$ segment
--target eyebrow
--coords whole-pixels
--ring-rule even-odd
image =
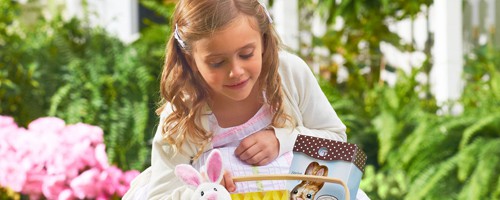
[[[240,50],[252,47],[255,47],[255,42],[252,42],[236,50],[239,51],[240,51]],[[222,53],[219,53],[213,54],[211,53],[203,57],[208,58],[220,56],[225,54]]]

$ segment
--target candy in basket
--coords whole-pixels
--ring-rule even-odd
[[[367,156],[357,145],[353,144],[309,136],[303,135],[298,135],[293,151],[293,158],[289,174],[277,175],[266,175],[239,177],[233,177],[234,182],[243,181],[268,180],[287,180],[287,190],[283,191],[277,191],[257,192],[242,194],[231,194],[232,199],[286,199],[343,200],[355,199],[364,169]]]
[[[293,152],[293,158],[289,174],[256,175],[233,177],[234,182],[274,180],[287,180],[286,190],[275,190],[260,192],[256,192],[229,194],[225,188],[217,184],[222,178],[223,171],[221,153],[217,150],[213,150],[208,157],[205,174],[207,175],[208,182],[203,182],[202,175],[189,165],[180,165],[176,167],[176,175],[184,182],[195,190],[192,199],[211,199],[224,200],[228,199],[243,200],[277,200],[300,199],[308,199],[323,200],[327,199],[336,200],[349,200],[352,195],[356,195],[363,172],[363,168],[366,160],[366,155],[356,145],[352,144],[308,136],[302,135],[298,135]]]

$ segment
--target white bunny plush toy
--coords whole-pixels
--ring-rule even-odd
[[[206,180],[199,172],[190,165],[184,164],[177,165],[175,169],[175,173],[177,177],[187,185],[195,190],[191,198],[193,200],[231,200],[230,194],[223,186],[219,184],[223,177],[223,166],[221,154],[219,150],[214,149],[209,155],[205,164],[206,174]]]

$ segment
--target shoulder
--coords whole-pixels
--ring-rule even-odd
[[[310,73],[310,70],[308,66],[304,60],[298,56],[287,51],[283,50],[279,52],[280,70],[293,73],[296,72],[303,72],[307,69]]]
[[[285,84],[289,84],[295,85],[300,84],[305,82],[309,82],[309,79],[314,79],[314,75],[312,71],[304,60],[298,56],[289,52],[285,51],[279,51],[279,72],[281,77]]]

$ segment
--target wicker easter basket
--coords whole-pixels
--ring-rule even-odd
[[[335,183],[340,185],[344,188],[345,196],[345,200],[350,200],[350,194],[349,189],[345,183],[340,179],[322,176],[307,175],[289,174],[283,174],[281,175],[259,175],[247,176],[233,177],[234,182],[256,181],[269,180],[298,180],[305,181],[324,182]],[[279,200],[289,200],[289,191],[269,191],[267,192],[254,192],[242,194],[232,194],[231,196],[233,200]]]

